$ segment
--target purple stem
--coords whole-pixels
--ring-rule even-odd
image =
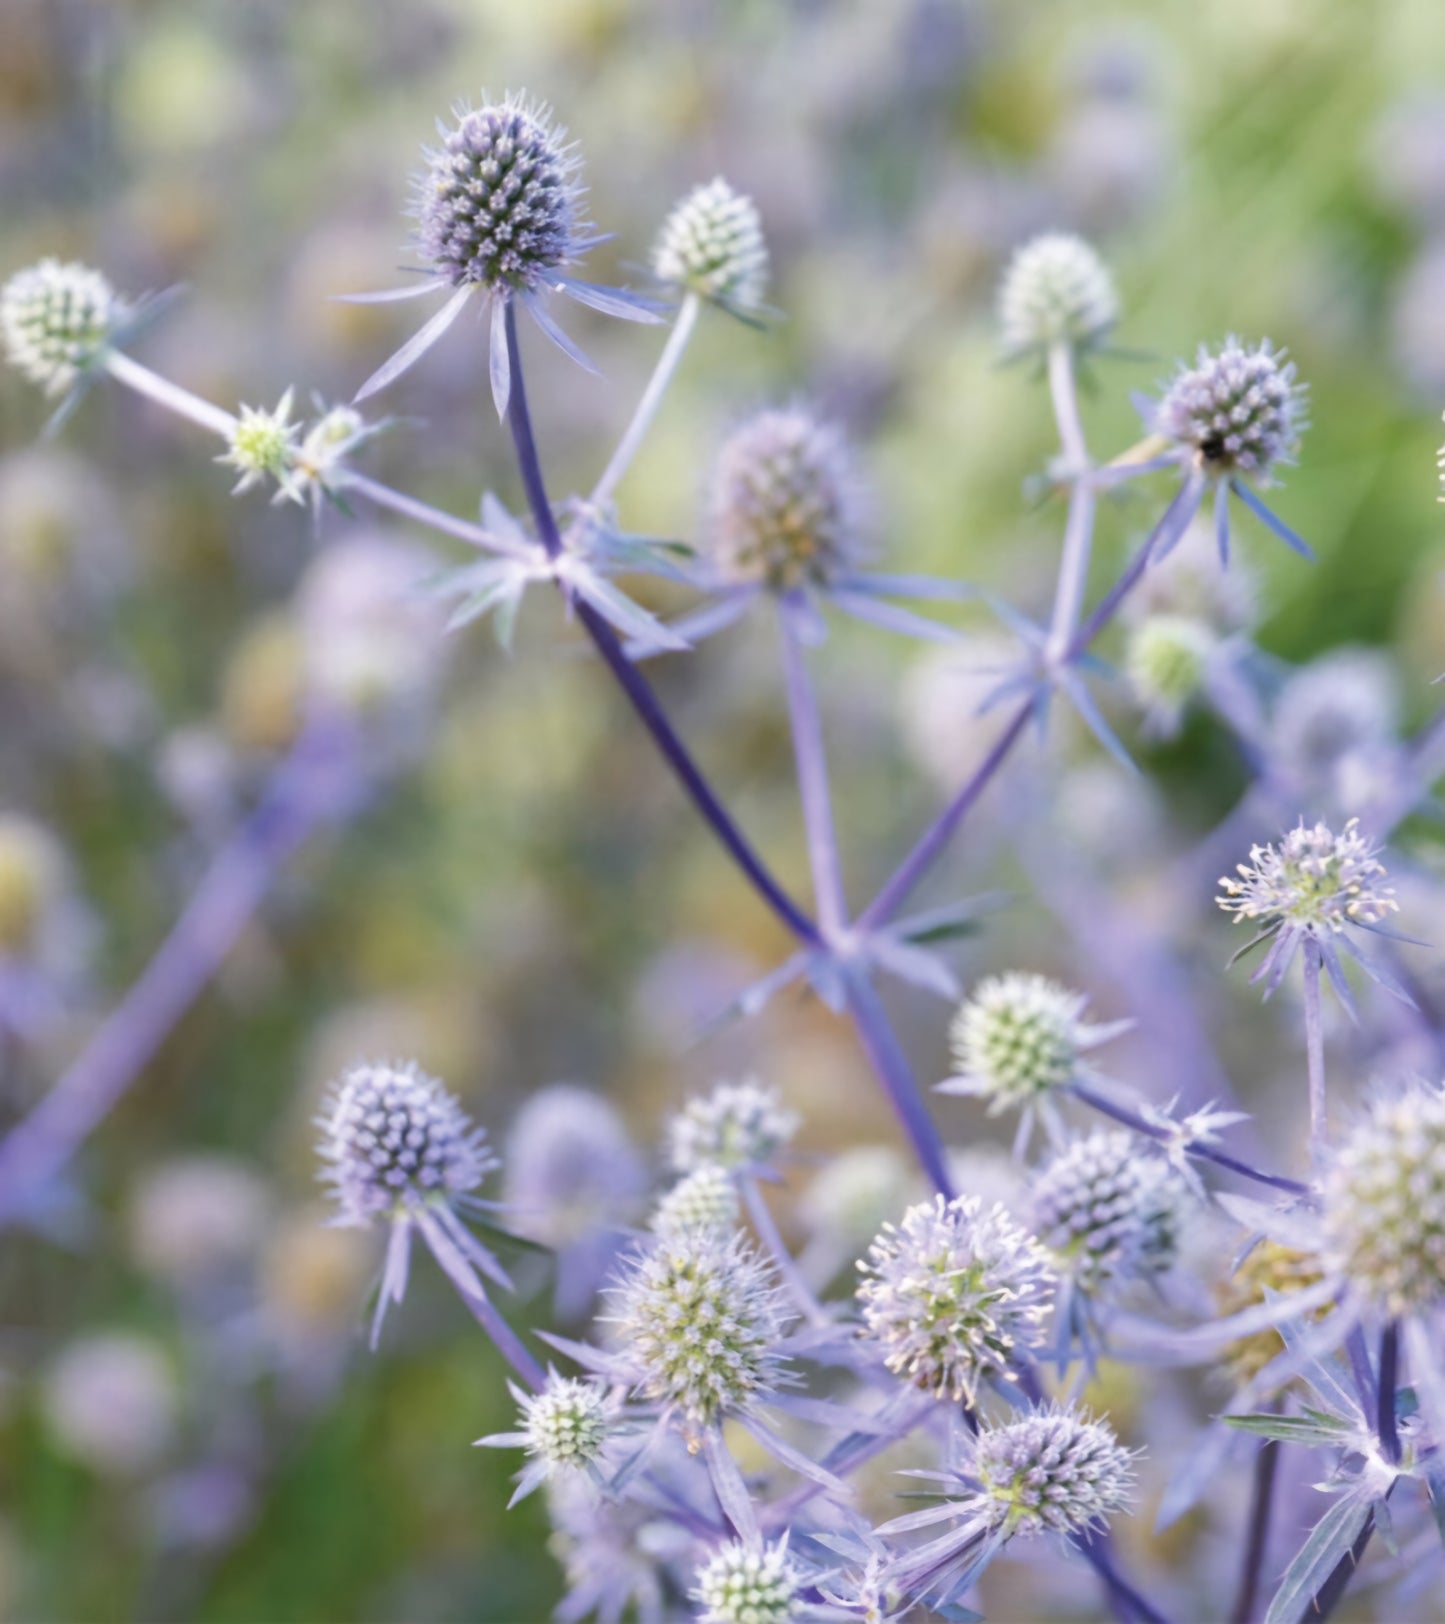
[[[835,937],[847,923],[847,907],[832,809],[825,750],[814,688],[809,677],[805,656],[786,602],[780,603],[778,615],[786,689],[798,775],[799,790],[814,883],[815,901],[821,933],[826,941]]]
[[[1389,1463],[1397,1466],[1402,1456],[1397,1424],[1396,1401],[1398,1381],[1399,1337],[1398,1321],[1390,1320],[1381,1333],[1377,1403],[1377,1429],[1384,1455]]]
[[[1246,1544],[1243,1558],[1239,1588],[1230,1624],[1249,1624],[1255,1609],[1264,1560],[1267,1550],[1280,1455],[1278,1439],[1262,1440],[1256,1456]]]
[[[1323,1035],[1320,1002],[1320,979],[1321,959],[1319,949],[1312,939],[1306,938],[1303,953],[1303,1008],[1307,1055],[1311,1145],[1314,1159],[1318,1162],[1325,1148],[1326,1104]]]
[[[573,609],[664,756],[703,817],[761,897],[794,935],[806,943],[818,943],[817,928],[779,886],[717,797],[663,711],[649,684],[626,656],[611,626],[586,603],[571,597]],[[562,542],[546,490],[526,398],[513,302],[507,301],[505,326],[510,374],[508,421],[528,502],[542,544],[551,558],[560,554]]]
[[[343,794],[350,762],[335,759],[316,731],[305,734],[276,773],[263,801],[217,856],[179,919],[143,972],[76,1061],[0,1145],[0,1224],[18,1218],[37,1191],[62,1170],[82,1143],[145,1070],[174,1026],[209,982],[266,893],[278,869],[317,827],[346,813],[355,804],[356,782]]]
[[[1308,1194],[1309,1186],[1282,1176],[1265,1173],[1203,1143],[1193,1140],[1185,1146],[1186,1153],[1194,1158],[1205,1160],[1250,1179],[1293,1194]],[[1070,1085],[1070,1092],[1090,1106],[1152,1139],[1163,1142],[1171,1138],[1168,1130],[1150,1121],[1141,1114],[1114,1102],[1084,1083],[1076,1081]]]
[[[1343,1596],[1373,1535],[1375,1520],[1371,1513],[1351,1550],[1341,1558],[1321,1588],[1306,1606],[1297,1624],[1324,1624]]]

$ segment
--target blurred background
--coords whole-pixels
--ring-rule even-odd
[[[1089,235],[1116,269],[1126,315],[1084,401],[1090,440],[1108,456],[1139,437],[1131,396],[1228,331],[1287,345],[1310,387],[1312,430],[1276,506],[1321,555],[1308,569],[1246,518],[1239,537],[1276,683],[1337,644],[1356,650],[1330,694],[1369,695],[1376,730],[1398,734],[1431,714],[1445,647],[1434,458],[1445,394],[1445,25],[1434,1],[1210,0],[1210,5],[984,0],[537,0],[0,0],[0,276],[45,255],[88,260],[129,293],[185,282],[189,294],[137,348],[146,363],[223,405],[271,405],[287,387],[343,401],[415,325],[416,307],[345,307],[333,295],[395,285],[417,150],[455,99],[522,86],[549,100],[583,146],[592,218],[616,238],[590,256],[589,276],[634,283],[664,212],[688,187],[722,173],[762,209],[781,319],[759,334],[709,312],[652,440],[619,494],[628,529],[688,538],[718,436],[755,405],[804,395],[847,424],[872,481],[881,567],[979,579],[1037,615],[1047,609],[1063,515],[1031,485],[1054,450],[1046,393],[1025,367],[1000,369],[990,307],[1000,268],[1019,241],[1052,226]],[[375,1260],[363,1237],[323,1227],[309,1125],[325,1081],[358,1056],[412,1054],[451,1083],[503,1148],[524,1101],[562,1081],[613,1101],[636,1148],[598,1128],[607,1174],[565,1236],[637,1217],[667,1111],[714,1077],[756,1070],[804,1114],[803,1159],[781,1201],[800,1247],[844,1224],[810,1181],[832,1151],[897,1140],[847,1028],[803,997],[699,1039],[707,1020],[789,946],[697,822],[549,599],[528,603],[510,659],[483,627],[411,655],[405,727],[375,731],[379,791],[355,822],[312,843],[50,1207],[0,1253],[0,1613],[19,1619],[371,1620],[544,1619],[561,1590],[539,1498],[503,1518],[514,1458],[469,1446],[511,1422],[498,1361],[425,1266],[373,1358],[361,1332]],[[0,381],[0,950],[42,979],[46,1013],[0,1048],[0,1122],[24,1113],[134,977],[294,733],[318,543],[306,514],[230,490],[201,433],[102,386],[58,439],[38,443],[44,403],[9,372]],[[1290,1010],[1259,1012],[1211,909],[1213,854],[1182,901],[1176,877],[1247,783],[1229,733],[1203,715],[1155,740],[1119,685],[1108,708],[1147,775],[1132,784],[1065,718],[1045,753],[1022,760],[918,900],[938,904],[1004,883],[1017,901],[950,954],[962,978],[1016,964],[1084,985],[1110,1019],[1166,994],[1136,978],[1141,942],[1170,944],[1239,1091],[1271,1127],[1271,1084],[1299,1068]],[[818,660],[854,904],[864,902],[988,737],[926,647],[840,622]],[[774,654],[763,626],[654,667],[665,698],[760,846],[800,895],[807,878]],[[483,488],[520,503],[508,450],[486,397],[484,333],[466,320],[386,400],[403,420],[366,454],[377,477],[469,516]],[[658,333],[567,311],[568,325],[603,368],[595,379],[529,338],[530,390],[555,495],[591,484],[656,357]],[[362,512],[322,523],[372,589],[397,549],[462,550]],[[909,988],[888,995],[922,1079],[945,1076],[947,1007]],[[1115,1069],[1161,1099],[1191,1086],[1149,1030],[1119,1048]],[[1096,585],[1105,584],[1157,510],[1158,490],[1104,514]],[[551,1315],[551,1265],[522,1253],[523,1318]],[[1089,1616],[1090,1594],[1030,1602],[1019,1578],[1011,1616]],[[939,1113],[952,1140],[1007,1131],[950,1100]],[[1185,1560],[1207,1567],[1218,1530],[1189,1524]],[[885,1210],[909,1175],[888,1157],[875,1169]],[[1411,861],[1428,878],[1432,837],[1415,835]]]

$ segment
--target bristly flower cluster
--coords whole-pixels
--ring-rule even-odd
[[[651,267],[660,281],[709,300],[745,320],[755,319],[767,288],[768,253],[756,204],[720,177],[691,191],[666,217],[653,250]]]
[[[789,1144],[799,1126],[798,1114],[782,1105],[775,1090],[748,1078],[738,1082],[720,1082],[708,1095],[692,1099],[669,1123],[669,1148],[671,1164],[678,1173],[691,1173],[707,1166],[738,1170],[766,1165]]]
[[[788,1624],[798,1617],[797,1602],[804,1585],[804,1574],[789,1557],[787,1536],[769,1543],[734,1541],[719,1546],[698,1571],[692,1597],[703,1610],[696,1616],[705,1624]]]
[[[595,1382],[560,1377],[550,1370],[545,1385],[539,1393],[529,1393],[509,1382],[509,1389],[519,1408],[520,1431],[493,1435],[477,1440],[478,1445],[496,1448],[523,1448],[531,1459],[519,1475],[512,1505],[557,1475],[581,1472],[598,1479],[597,1467],[611,1431],[608,1399]]]
[[[949,1201],[941,1195],[909,1208],[898,1225],[886,1224],[859,1267],[866,1277],[857,1290],[867,1334],[883,1344],[887,1368],[936,1396],[974,1404],[981,1380],[1016,1380],[1018,1361],[1039,1344],[1056,1280],[1045,1250],[997,1204],[986,1211],[977,1197],[965,1196]]]
[[[704,1163],[678,1181],[659,1201],[649,1224],[655,1234],[668,1239],[687,1229],[714,1229],[726,1231],[737,1226],[740,1208],[738,1189],[733,1175],[727,1168],[715,1163]]]
[[[1387,872],[1377,855],[1378,848],[1362,835],[1353,817],[1337,835],[1322,821],[1309,828],[1302,822],[1277,845],[1252,846],[1249,864],[1237,864],[1238,878],[1223,876],[1218,906],[1239,921],[1263,922],[1264,930],[1254,941],[1271,940],[1271,946],[1251,980],[1266,982],[1266,997],[1277,988],[1298,948],[1307,942],[1319,953],[1337,991],[1348,1005],[1349,996],[1334,949],[1343,947],[1371,974],[1389,986],[1379,966],[1366,959],[1347,933],[1353,927],[1371,930],[1398,908],[1393,888],[1382,884]]]
[[[999,294],[998,315],[1005,349],[1012,354],[1023,354],[1063,344],[1089,349],[1104,342],[1119,316],[1119,302],[1110,273],[1094,249],[1079,237],[1063,233],[1050,233],[1032,239],[1015,252],[1003,276]]]
[[[50,396],[63,394],[100,360],[117,329],[129,314],[106,278],[86,265],[46,258],[12,276],[0,292],[0,333],[8,360],[30,381],[39,385]]]

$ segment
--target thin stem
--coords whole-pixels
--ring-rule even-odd
[[[740,1181],[741,1193],[752,1224],[799,1308],[812,1325],[822,1326],[830,1323],[817,1298],[799,1272],[795,1261],[778,1228],[757,1180],[745,1175]]]
[[[1305,939],[1303,957],[1303,1007],[1307,1057],[1311,1147],[1317,1163],[1325,1150],[1326,1104],[1323,1034],[1320,1003],[1320,975],[1321,963],[1319,950],[1313,940]]]
[[[1130,1619],[1142,1620],[1142,1624],[1168,1624],[1167,1619],[1123,1577],[1116,1566],[1104,1535],[1092,1532],[1081,1537],[1078,1542],[1080,1550],[1102,1579],[1112,1607],[1117,1617],[1127,1624]]]
[[[336,774],[344,763],[313,760],[318,740],[307,735],[278,770],[266,798],[216,858],[171,931],[141,975],[68,1070],[0,1144],[0,1224],[20,1216],[32,1196],[63,1169],[87,1137],[142,1074],[170,1032],[212,978],[265,895],[278,869],[316,828],[346,811],[346,797],[338,797]]]
[[[1048,377],[1063,457],[1071,481],[1067,517],[1046,657],[1051,661],[1065,661],[1078,623],[1090,564],[1094,524],[1095,496],[1090,474],[1087,446],[1079,416],[1072,345],[1058,342],[1049,348]]]
[[[1070,1085],[1070,1091],[1078,1098],[1100,1112],[1159,1142],[1167,1142],[1173,1137],[1168,1130],[1129,1108],[1111,1100],[1085,1083],[1077,1081]],[[1185,1154],[1207,1161],[1260,1183],[1294,1194],[1307,1194],[1310,1186],[1281,1176],[1262,1172],[1200,1141],[1194,1140],[1184,1144]]]
[[[883,1086],[927,1176],[947,1199],[954,1193],[941,1139],[929,1116],[912,1070],[865,970],[857,967],[848,978],[848,1007],[860,1039],[875,1072]]]
[[[477,1280],[462,1253],[436,1222],[426,1217],[419,1226],[433,1256],[470,1312],[513,1370],[533,1392],[540,1392],[546,1384],[546,1376],[539,1363],[497,1309]]]
[[[1378,1390],[1362,1328],[1357,1323],[1350,1331],[1346,1339],[1345,1348],[1362,1411],[1366,1414],[1378,1406],[1379,1398]]]
[[[797,768],[799,789],[813,879],[818,920],[825,940],[835,938],[847,923],[847,908],[830,794],[827,763],[815,693],[807,668],[806,657],[786,603],[780,603],[778,615],[786,689]]]
[[[1342,1556],[1321,1588],[1306,1606],[1299,1618],[1298,1624],[1324,1624],[1340,1601],[1361,1560],[1374,1532],[1375,1520],[1372,1512],[1350,1551]]]
[[[696,294],[688,293],[682,303],[653,373],[624,434],[590,496],[588,506],[595,510],[606,506],[633,461],[651,426],[663,398],[681,361],[695,327],[701,304]]]
[[[480,548],[520,559],[535,559],[535,549],[528,544],[514,543],[483,528],[446,512],[348,468],[345,472],[342,489],[360,494],[375,504],[443,533],[451,535]]]
[[[1377,1403],[1377,1431],[1386,1460],[1392,1465],[1400,1463],[1401,1448],[1397,1425],[1396,1402],[1398,1382],[1399,1336],[1398,1321],[1390,1320],[1381,1333]]]
[[[1265,1439],[1256,1453],[1247,1537],[1235,1605],[1231,1614],[1231,1624],[1249,1624],[1254,1612],[1268,1544],[1280,1455],[1279,1440]]]
[[[167,409],[226,439],[230,438],[238,423],[236,417],[178,385],[173,383],[119,351],[107,351],[104,361],[105,369],[119,382]]]
[[[574,611],[699,812],[765,902],[796,937],[810,944],[818,941],[817,928],[780,887],[728,813],[667,718],[649,684],[625,654],[611,626],[586,603],[572,598]],[[513,306],[509,300],[505,321],[511,384],[507,417],[527,498],[539,536],[550,558],[558,556],[562,543],[543,478],[527,402]]]

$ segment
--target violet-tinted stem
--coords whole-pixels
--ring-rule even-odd
[[[1138,1619],[1143,1624],[1168,1624],[1167,1619],[1123,1577],[1115,1564],[1105,1534],[1090,1531],[1078,1539],[1079,1548],[1103,1581],[1110,1604],[1117,1617],[1126,1624]]]
[[[1351,1328],[1346,1340],[1345,1349],[1362,1411],[1367,1415],[1378,1405],[1378,1390],[1362,1328],[1357,1324]]]
[[[1306,939],[1302,956],[1303,982],[1303,1005],[1307,1058],[1311,1148],[1317,1163],[1325,1148],[1326,1108],[1323,1032],[1320,1002],[1320,976],[1321,962],[1318,948],[1312,940]]]
[[[427,1245],[465,1305],[511,1368],[533,1392],[540,1392],[546,1384],[546,1376],[539,1363],[512,1329],[480,1286],[467,1261],[439,1225],[425,1219],[420,1227]]]
[[[929,1116],[920,1089],[881,1002],[864,969],[854,967],[848,978],[848,1009],[868,1058],[887,1095],[927,1176],[945,1197],[951,1199],[954,1192],[941,1140]]]
[[[757,1180],[745,1174],[740,1182],[744,1203],[753,1227],[800,1311],[815,1326],[827,1325],[829,1321],[816,1296],[798,1271],[795,1261],[778,1228]]]
[[[238,425],[238,418],[163,377],[119,351],[108,351],[103,359],[106,370],[119,382],[170,411],[227,440]]]
[[[1324,1624],[1340,1601],[1361,1560],[1374,1532],[1375,1520],[1371,1513],[1351,1550],[1341,1558],[1321,1588],[1306,1606],[1300,1615],[1298,1624]]]
[[[142,1074],[172,1029],[212,978],[268,890],[278,869],[317,827],[344,814],[354,802],[354,794],[341,793],[348,764],[330,758],[321,739],[308,734],[278,771],[265,800],[219,853],[171,931],[141,975],[68,1070],[0,1144],[0,1223],[16,1219],[36,1193],[63,1169],[87,1137]]]
[[[1070,1092],[1093,1108],[1138,1132],[1159,1142],[1168,1142],[1172,1136],[1168,1130],[1126,1106],[1111,1100],[1086,1083],[1076,1081],[1070,1085]],[[1213,1148],[1205,1143],[1195,1140],[1185,1144],[1186,1154],[1209,1162],[1250,1179],[1293,1194],[1308,1194],[1309,1186],[1282,1176],[1266,1173]]]
[[[1230,1616],[1231,1624],[1251,1624],[1257,1600],[1265,1556],[1267,1551],[1281,1447],[1277,1439],[1264,1439],[1256,1453],[1246,1540],[1235,1604]]]
[[[814,689],[807,669],[806,656],[786,603],[779,604],[778,615],[786,690],[797,768],[799,790],[813,880],[818,921],[825,940],[833,939],[847,923],[846,900],[832,808],[823,736]]]
[[[796,937],[808,943],[818,942],[817,928],[779,886],[724,807],[668,719],[649,684],[625,654],[612,627],[585,602],[571,598],[576,615],[696,807],[760,896]],[[508,408],[508,421],[529,506],[539,536],[549,556],[556,557],[562,548],[561,538],[546,490],[527,403],[513,305],[508,301],[505,323],[511,384]]]
[[[1050,346],[1048,357],[1048,377],[1064,463],[1071,481],[1065,530],[1046,656],[1052,661],[1065,661],[1078,623],[1090,565],[1094,524],[1095,495],[1090,476],[1088,452],[1079,416],[1072,344],[1061,342]]]
[[[1399,1464],[1401,1457],[1401,1447],[1398,1432],[1396,1405],[1398,1380],[1399,1336],[1398,1322],[1392,1320],[1384,1328],[1381,1334],[1378,1381],[1377,1410],[1377,1429],[1383,1453],[1390,1464]]]

